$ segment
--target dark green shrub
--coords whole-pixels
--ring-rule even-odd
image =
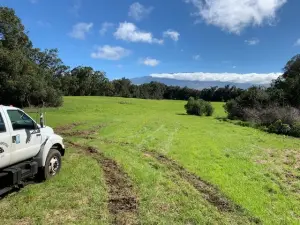
[[[205,101],[201,99],[197,99],[196,101],[193,97],[190,97],[187,104],[184,106],[186,110],[187,114],[192,115],[202,116],[203,115],[210,116],[212,115],[214,110],[211,104],[211,103]]]
[[[241,107],[239,106],[238,101],[231,99],[233,100],[229,100],[224,106],[225,111],[227,112],[229,120],[230,119],[239,119],[243,118],[243,111]]]
[[[290,134],[288,133],[292,130],[291,129],[290,125],[284,123],[280,120],[277,120],[276,122],[270,125],[268,129],[269,131],[270,132],[280,134]]]
[[[213,112],[214,112],[214,108],[212,107],[211,103],[207,102],[205,102],[205,115],[208,116],[212,116]]]
[[[235,124],[245,127],[251,127],[254,125],[250,122],[246,121],[239,121],[235,123]]]
[[[289,133],[291,129],[290,125],[288,124],[282,124],[281,131],[280,129],[281,133],[285,134],[289,134]]]
[[[297,137],[300,137],[300,122],[297,122],[293,124],[290,131],[290,135]]]
[[[288,62],[284,68],[284,74],[272,82],[271,87],[267,88],[261,87],[252,87],[243,92],[243,93],[234,99],[227,102],[224,107],[227,113],[229,119],[236,119],[250,122],[260,129],[266,130],[273,133],[284,134],[300,137],[300,78],[299,74],[300,68],[300,55],[297,55]]]

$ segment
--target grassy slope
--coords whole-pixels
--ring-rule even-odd
[[[48,124],[55,127],[64,124],[81,121],[88,121],[86,127],[105,123],[106,127],[101,129],[97,140],[90,140],[88,144],[98,146],[107,156],[116,160],[129,175],[134,182],[140,200],[139,215],[140,221],[145,224],[197,224],[201,223],[222,224],[244,223],[243,219],[232,213],[221,213],[207,202],[185,181],[156,161],[141,152],[145,149],[151,149],[164,154],[175,160],[189,170],[218,187],[224,194],[247,210],[252,215],[259,218],[266,224],[300,224],[299,161],[299,143],[298,139],[264,133],[258,130],[238,126],[211,118],[182,115],[184,102],[180,101],[160,101],[96,97],[66,97],[64,107],[47,111]],[[64,160],[64,167],[59,177],[45,183],[28,186],[19,193],[11,195],[0,201],[0,219],[7,224],[19,222],[38,223],[68,223],[89,224],[96,223],[107,224],[110,220],[106,203],[107,193],[103,178],[103,174],[96,162],[74,149],[68,149],[68,153]],[[221,103],[215,103],[216,111],[214,116],[225,116]],[[123,146],[121,142],[129,142],[131,146]],[[119,104],[125,101],[131,104]]]

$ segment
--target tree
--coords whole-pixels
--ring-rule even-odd
[[[27,35],[21,21],[15,14],[14,10],[4,7],[0,7],[0,86],[0,102],[3,104],[11,104],[22,107],[34,105],[40,105],[59,106],[62,102],[62,98],[58,87],[54,87],[54,80],[52,80],[52,71],[48,68],[46,68],[33,59],[33,55],[43,55],[38,49],[33,49],[32,44]]]
[[[130,94],[131,81],[129,79],[123,78],[122,79],[114,80],[112,82],[114,87],[115,93],[116,96],[125,97],[132,97],[131,92]]]
[[[284,72],[283,75],[273,82],[271,91],[277,92],[277,95],[279,95],[282,102],[287,101],[287,103],[293,105],[291,106],[299,107],[300,105],[300,54],[298,54],[288,61],[284,68]]]
[[[25,29],[21,21],[15,14],[14,10],[6,7],[0,7],[0,47],[2,47],[11,50],[15,50],[17,49],[21,51],[26,52],[26,49],[31,49],[32,45],[26,33],[25,34]]]

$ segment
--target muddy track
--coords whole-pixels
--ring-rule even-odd
[[[73,131],[71,130],[80,125],[86,124],[84,123],[72,123],[74,124],[70,124],[58,127],[55,129],[57,133],[63,136],[68,137],[75,137],[87,139],[94,139],[96,138],[90,135],[95,135],[98,131],[100,129],[106,126],[103,124],[97,125],[88,130],[77,130]]]
[[[85,124],[82,122],[79,122],[70,124],[65,125],[56,127],[55,130],[56,132],[61,134],[67,132],[67,131],[72,129],[80,125],[81,125]]]
[[[153,151],[145,151],[144,153],[151,156],[167,167],[169,169],[174,172],[193,186],[204,198],[206,200],[220,211],[222,212],[235,213],[243,216],[252,223],[261,224],[261,222],[258,218],[248,215],[242,207],[234,203],[226,197],[215,187],[194,174],[188,171],[183,167],[174,161],[170,159],[163,155]]]
[[[96,148],[89,146],[84,146],[80,144],[66,140],[68,144],[78,149],[83,150],[87,154],[91,155],[95,159],[98,161],[104,173],[105,181],[108,188],[109,195],[108,204],[109,211],[113,218],[113,224],[124,225],[134,224],[138,224],[138,199],[133,187],[132,182],[129,177],[120,167],[115,161],[111,159],[106,157],[100,152]]]
[[[103,170],[107,186],[109,189],[109,200],[108,204],[110,213],[113,215],[114,220],[114,224],[137,224],[137,218],[138,210],[137,212],[138,203],[136,195],[134,193],[132,183],[127,174],[123,172],[116,162],[111,159],[107,158],[95,148],[81,145],[67,140],[68,143],[74,147],[85,151],[85,153],[91,154],[100,164]],[[143,149],[144,153],[154,158],[169,169],[174,172],[183,179],[192,185],[203,197],[207,201],[218,209],[221,213],[232,213],[240,216],[252,223],[261,224],[261,220],[250,215],[240,206],[229,199],[220,192],[216,187],[190,172],[173,160],[168,158],[164,155],[158,153],[154,151]],[[68,137],[76,137],[88,139],[92,139],[91,135],[96,133],[102,126],[102,124],[90,130],[76,131],[68,131],[81,124],[71,124],[61,128],[60,133]],[[133,144],[128,142],[121,142],[109,140],[103,140],[104,143],[109,144],[118,144],[122,146],[128,146],[137,147]]]

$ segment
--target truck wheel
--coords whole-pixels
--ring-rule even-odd
[[[59,151],[55,149],[50,149],[50,150],[46,159],[45,167],[40,171],[40,179],[45,180],[49,179],[53,177],[58,174],[61,168],[61,155]]]

